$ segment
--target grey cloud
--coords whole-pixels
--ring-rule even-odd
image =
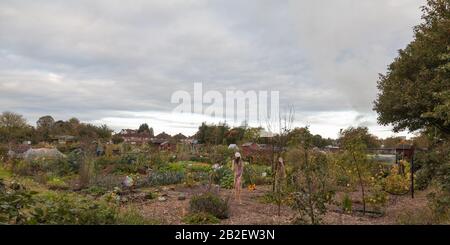
[[[261,1],[86,1],[7,1],[0,2],[0,110],[16,110],[34,121],[39,115],[52,114],[58,117],[77,116],[84,120],[94,121],[109,117],[122,117],[119,111],[139,112],[146,111],[170,112],[174,105],[170,104],[170,95],[180,89],[191,91],[194,82],[204,82],[205,89],[214,89],[222,92],[231,87],[243,90],[280,90],[282,106],[294,105],[299,115],[333,111],[338,112],[354,111],[369,116],[365,124],[374,126],[375,122],[371,106],[376,94],[376,79],[396,54],[396,50],[405,46],[412,36],[412,26],[418,23],[420,16],[419,8],[426,1],[418,0]]]

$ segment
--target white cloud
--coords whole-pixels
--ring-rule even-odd
[[[155,130],[191,132],[195,117],[191,117],[189,123],[177,124],[180,118],[167,118],[173,121],[172,125],[159,118],[170,112],[174,105],[170,104],[171,93],[177,90],[192,90],[193,82],[205,82],[205,89],[215,89],[223,92],[228,88],[247,90],[280,90],[282,106],[295,105],[298,115],[307,115],[318,134],[334,135],[329,130],[344,126],[342,122],[352,125],[356,123],[354,119],[325,121],[320,119],[324,115],[346,113],[363,114],[380,136],[385,128],[376,129],[376,116],[372,109],[372,102],[375,98],[377,77],[396,56],[396,50],[404,47],[412,38],[412,27],[420,21],[420,7],[425,0],[354,0],[245,1],[78,1],[74,2],[40,1],[0,1],[0,110],[13,110],[23,114],[32,122],[42,115],[51,114],[58,118],[65,119],[74,116],[86,121],[134,127],[147,118],[124,119],[122,112],[137,113],[151,113]],[[298,118],[298,123],[303,123],[304,118]]]

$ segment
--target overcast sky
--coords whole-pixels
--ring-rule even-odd
[[[203,120],[209,120],[201,115],[181,116],[170,113],[176,105],[170,103],[171,94],[177,90],[192,91],[194,82],[203,82],[204,90],[217,90],[223,92],[228,89],[280,91],[281,107],[295,106],[296,126],[310,125],[312,132],[335,138],[339,129],[351,126],[368,126],[372,133],[382,137],[392,135],[390,128],[377,125],[376,114],[372,109],[377,90],[376,83],[379,73],[384,73],[388,64],[396,57],[398,49],[405,47],[413,38],[412,27],[420,22],[420,7],[426,0],[296,0],[290,1],[238,0],[122,1],[39,1],[1,0],[0,5],[0,109],[22,113],[32,125],[40,116],[51,114],[57,121],[76,117],[83,121],[99,124],[106,123],[114,129],[137,127],[145,121],[158,132],[193,134]]]

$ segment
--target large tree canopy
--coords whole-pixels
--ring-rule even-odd
[[[386,75],[381,75],[378,83],[379,93],[374,108],[379,114],[378,120],[382,125],[394,125],[394,132],[407,129],[411,131],[432,127],[437,129],[446,135],[450,134],[449,114],[448,110],[450,85],[450,0],[428,0],[427,6],[423,7],[423,23],[415,27],[415,39],[403,50],[399,50],[399,55],[389,67]]]
[[[27,123],[23,116],[12,112],[7,112],[0,113],[0,142],[5,142],[25,140],[31,133],[32,129]]]

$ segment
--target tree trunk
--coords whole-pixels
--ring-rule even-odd
[[[362,193],[363,212],[363,215],[365,215],[366,210],[366,206],[365,193],[364,184],[362,179],[361,172],[359,168],[359,166],[354,155],[352,154],[353,159],[356,166],[358,176],[361,189]]]

